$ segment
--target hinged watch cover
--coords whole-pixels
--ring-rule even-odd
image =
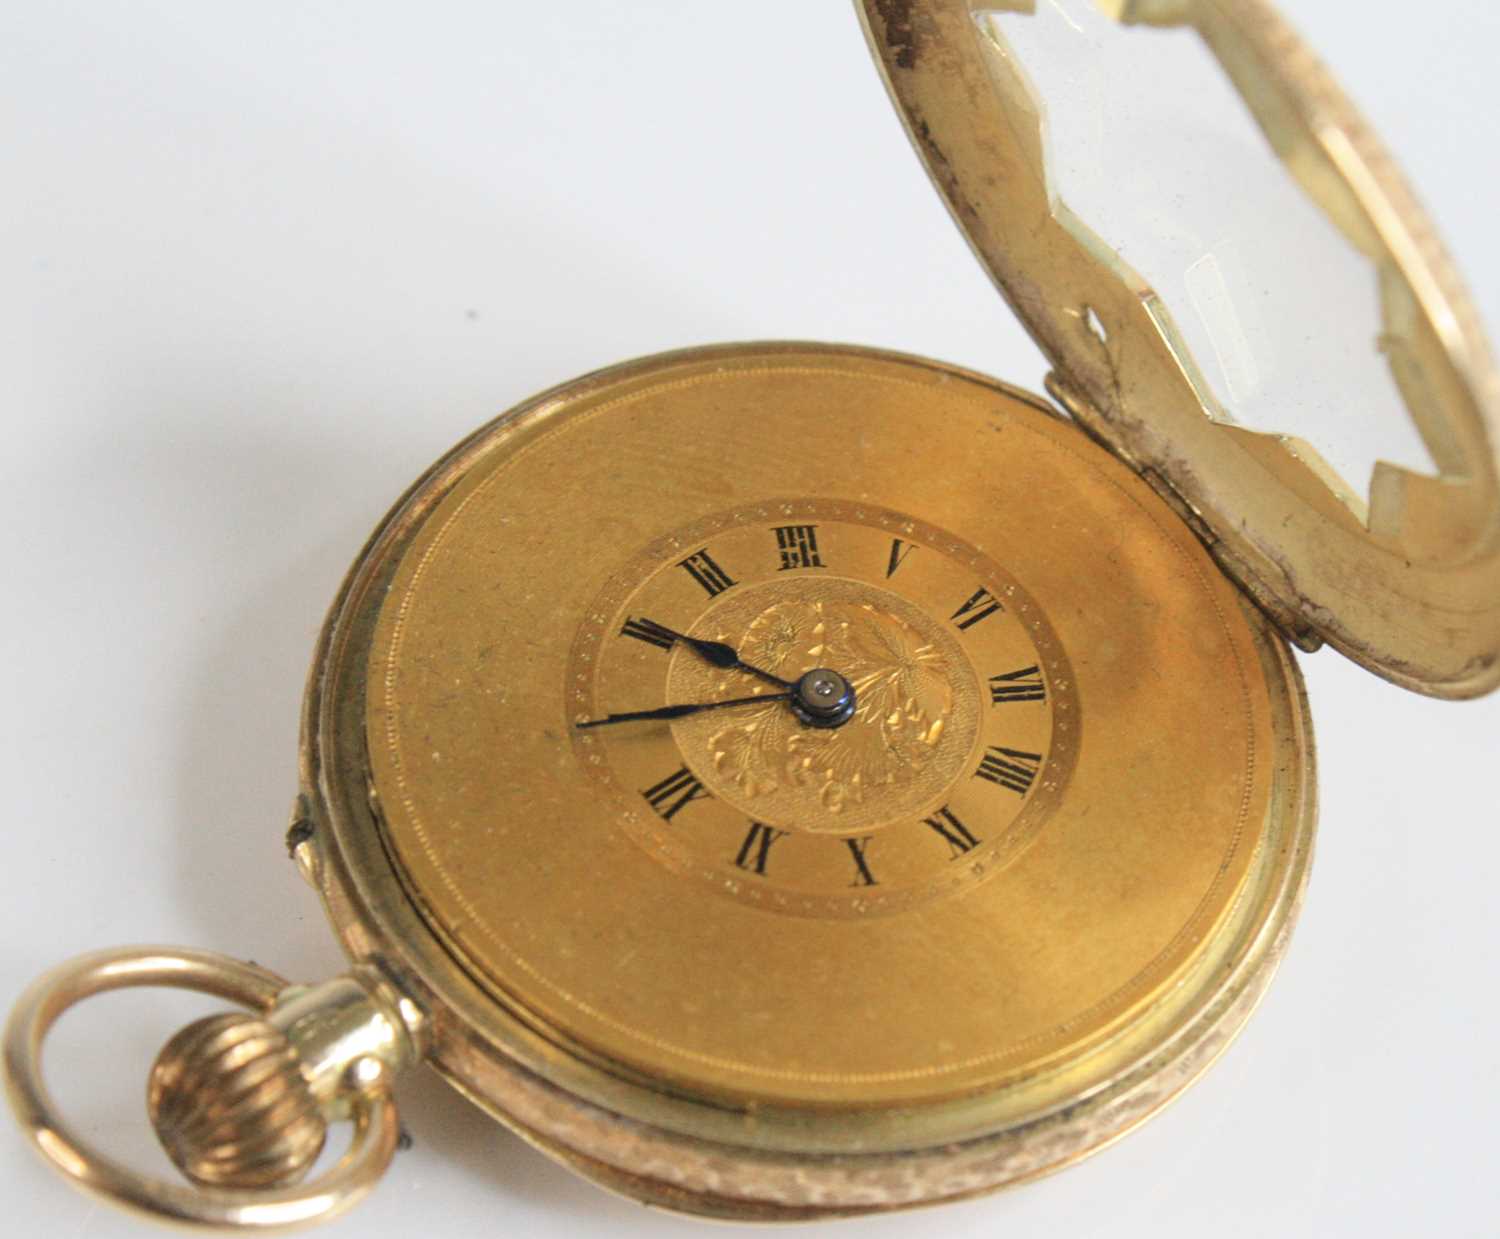
[[[1347,241],[1371,263],[1380,298],[1381,351],[1438,472],[1428,477],[1382,461],[1374,469],[1367,506],[1347,493],[1314,450],[1298,438],[1238,426],[1220,404],[1155,290],[1062,201],[1049,179],[1043,107],[988,13],[1032,11],[1032,0],[862,0],[867,35],[910,136],[960,227],[1010,305],[1056,369],[1048,385],[1075,418],[1167,493],[1232,575],[1305,647],[1325,640],[1365,667],[1407,688],[1442,697],[1478,696],[1500,683],[1500,385],[1475,314],[1428,220],[1378,142],[1311,52],[1263,0],[1104,0],[1100,6],[1121,23],[1193,28],[1229,77],[1277,156]]]

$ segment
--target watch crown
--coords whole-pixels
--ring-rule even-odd
[[[149,1076],[147,1102],[151,1121],[168,1156],[189,1179],[210,1187],[259,1188],[288,1185],[299,1180],[316,1160],[324,1144],[327,1126],[321,1107],[299,1065],[299,1055],[285,1031],[258,1015],[231,1012],[200,1019],[182,1029],[163,1047]]]

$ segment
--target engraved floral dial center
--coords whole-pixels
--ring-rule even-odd
[[[764,705],[682,720],[672,726],[684,758],[712,793],[776,828],[822,834],[849,834],[912,816],[959,774],[972,749],[980,715],[978,680],[955,639],[924,608],[872,583],[834,576],[780,576],[728,592],[705,611],[694,631],[735,644],[743,660],[795,684],[791,702],[769,699]],[[742,672],[717,670],[684,651],[674,655],[668,674],[669,699],[704,700],[755,693],[760,687]]]

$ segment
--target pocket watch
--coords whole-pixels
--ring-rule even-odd
[[[1052,364],[1047,398],[942,362],[868,348],[796,343],[717,345],[661,354],[586,375],[522,403],[451,449],[398,500],[351,567],[316,642],[287,848],[321,899],[352,967],[332,982],[294,986],[262,967],[197,950],[134,947],[77,958],[37,981],[17,1002],[5,1035],[7,1091],[31,1141],[65,1175],[102,1196],[175,1221],[267,1228],[336,1215],[370,1190],[398,1143],[392,1077],[421,1060],[530,1143],[600,1185],[653,1205],[728,1220],[807,1220],[957,1200],[1043,1175],[1103,1147],[1151,1116],[1214,1061],[1254,1009],[1286,948],[1306,883],[1315,819],[1312,733],[1293,647],[1331,645],[1373,673],[1432,697],[1474,697],[1500,684],[1500,485],[1495,378],[1475,318],[1422,213],[1336,86],[1268,6],[1209,0],[1115,4],[1122,22],[1196,29],[1297,181],[1379,279],[1383,353],[1438,472],[1377,465],[1367,502],[1347,492],[1303,442],[1234,425],[1174,318],[1143,279],[1055,194],[1035,92],[1002,32],[962,0],[869,0],[861,9],[871,47],[918,153],[983,267]],[[153,1125],[189,1184],[151,1180],[105,1157],[60,1114],[40,1077],[42,1039],[65,1009],[90,994],[139,984],[197,988],[245,1008],[190,1023],[162,1049],[147,1087]],[[348,1152],[308,1181],[330,1122],[353,1125]]]

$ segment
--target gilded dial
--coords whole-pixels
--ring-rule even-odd
[[[506,1050],[553,1072],[558,1051],[652,1094],[755,1107],[767,1124],[781,1110],[957,1107],[931,1130],[937,1143],[969,1131],[970,1104],[1051,1106],[1118,1068],[1110,1057],[1169,1035],[1183,1007],[1259,933],[1253,888],[1276,881],[1278,822],[1301,811],[1296,794],[1276,794],[1267,676],[1285,676],[1250,613],[1189,531],[1140,479],[1024,396],[935,363],[823,346],[770,345],[689,352],[578,380],[479,433],[414,492],[395,525],[385,575],[358,586],[369,654],[347,706],[363,715],[360,794],[411,906],[515,1035]]]
[[[614,576],[590,609],[569,663],[568,698],[580,762],[613,795],[623,826],[654,858],[730,897],[798,915],[861,915],[898,910],[996,874],[1032,840],[1063,792],[1077,745],[1079,721],[1074,683],[1065,654],[1039,606],[993,558],[946,530],[885,508],[819,499],[779,499],[719,513],[656,538]],[[825,724],[800,712],[794,686],[819,671],[848,686],[848,716]],[[683,706],[730,703],[675,718],[636,717],[663,702]],[[697,648],[705,640],[736,652],[736,666]]]

